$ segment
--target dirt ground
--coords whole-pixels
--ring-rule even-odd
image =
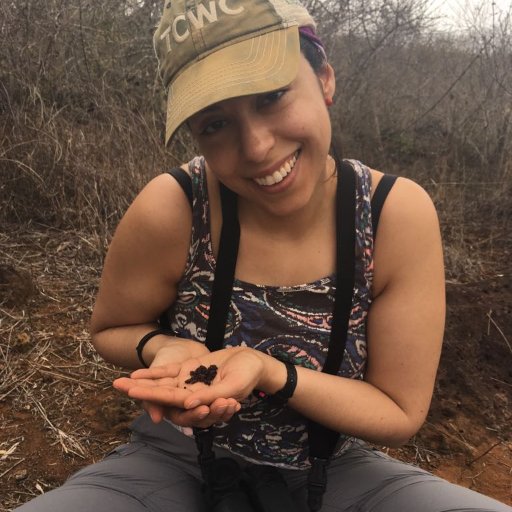
[[[138,408],[114,392],[109,384],[120,372],[104,363],[90,346],[87,325],[101,261],[98,241],[78,233],[52,231],[18,232],[14,230],[0,232],[0,509],[6,511],[60,484],[73,470],[99,459],[115,445],[127,438],[129,422]],[[509,261],[511,255],[502,253],[497,263],[476,282],[467,283],[463,278],[450,281],[447,286],[448,314],[445,343],[430,414],[423,428],[406,446],[389,452],[402,459],[418,465],[459,484],[487,494],[512,505],[512,278]]]

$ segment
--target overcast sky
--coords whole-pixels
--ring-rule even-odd
[[[484,20],[484,18],[489,26],[492,24],[493,10],[496,21],[504,18],[507,14],[512,15],[512,0],[430,0],[431,8],[431,13],[436,15],[439,14],[442,18],[441,24],[452,29],[462,29],[467,26],[468,22],[474,19],[475,14],[482,13],[477,19]]]

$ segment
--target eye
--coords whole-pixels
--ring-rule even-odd
[[[200,132],[201,135],[211,135],[217,132],[223,128],[228,123],[224,120],[220,119],[219,120],[215,120],[204,125]]]
[[[289,89],[282,89],[274,91],[268,93],[262,94],[258,99],[259,106],[268,106],[278,102],[286,93]]]

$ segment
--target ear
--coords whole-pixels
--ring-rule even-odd
[[[323,93],[325,99],[332,99],[334,95],[336,87],[335,72],[331,65],[327,63],[322,71],[318,75],[321,85]]]

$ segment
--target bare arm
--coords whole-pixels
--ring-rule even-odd
[[[177,287],[185,268],[190,241],[192,215],[186,196],[175,180],[167,175],[161,175],[151,181],[136,198],[119,224],[107,255],[91,323],[92,341],[99,354],[107,361],[130,369],[142,367],[136,352],[136,347],[143,336],[156,328],[158,318],[176,299]],[[153,368],[180,363],[208,354],[208,350],[203,343],[158,334],[148,342],[143,351],[144,361]],[[187,412],[187,418],[196,423],[203,421],[207,425],[220,421],[228,421],[240,407],[235,399],[219,397],[210,402]],[[146,400],[143,405],[156,423],[161,421],[165,414],[179,414],[187,394],[183,394],[170,404],[160,405]]]
[[[136,347],[142,336],[156,328],[159,315],[175,301],[177,290],[177,285],[185,267],[191,231],[191,211],[185,195],[174,179],[167,175],[161,175],[152,180],[135,199],[118,226],[107,255],[91,322],[92,341],[96,349],[105,360],[126,368],[137,368],[141,366],[136,354]],[[149,341],[143,352],[144,360],[150,365],[159,350],[173,342],[173,350],[177,351],[180,344],[189,358],[195,355],[194,349],[202,349],[202,345],[161,335]],[[193,352],[188,355],[189,348]]]
[[[374,255],[375,273],[374,289],[376,297],[369,311],[367,332],[368,346],[368,366],[364,382],[353,381],[298,368],[299,374],[297,390],[289,405],[305,415],[336,430],[355,435],[364,439],[390,445],[398,445],[404,442],[420,428],[428,411],[440,355],[444,327],[445,301],[443,260],[437,216],[429,198],[419,186],[402,178],[395,185],[383,209]],[[321,401],[328,406],[322,408],[316,405]]]

